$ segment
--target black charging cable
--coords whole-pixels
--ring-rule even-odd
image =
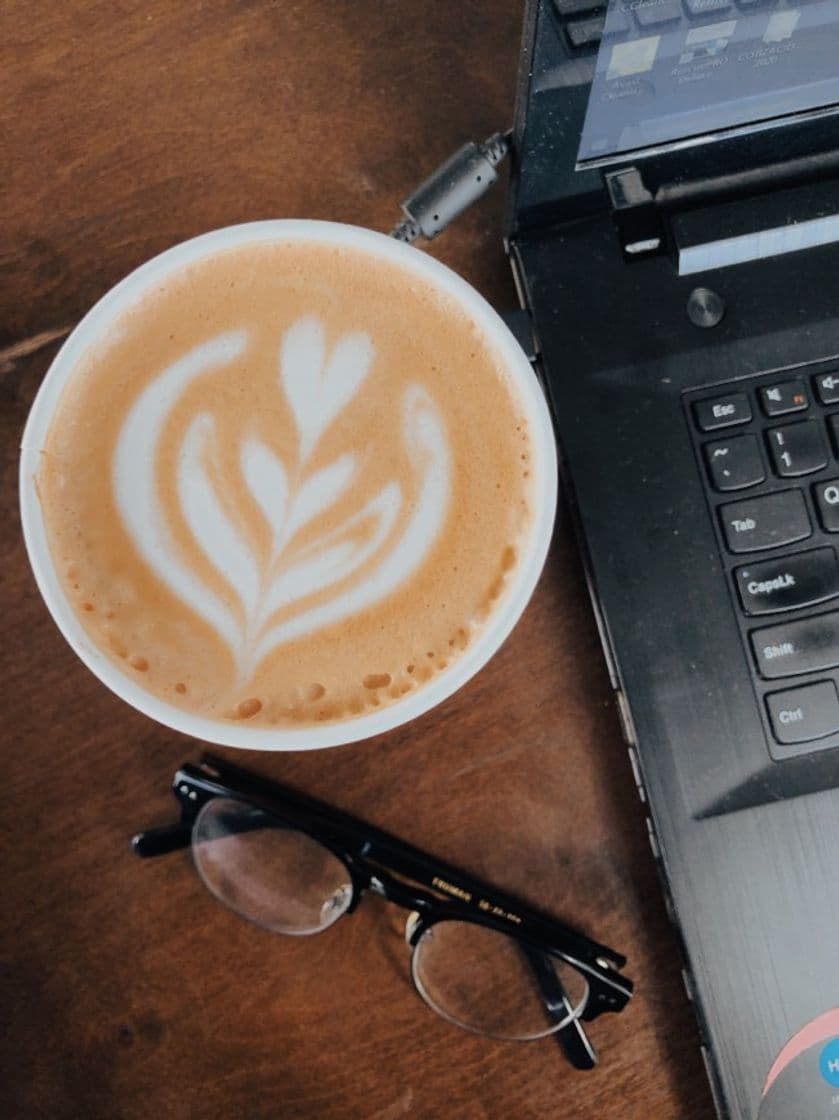
[[[405,217],[391,230],[391,236],[409,243],[421,237],[431,240],[446,228],[452,221],[484,195],[497,180],[497,167],[509,152],[512,132],[494,134],[482,143],[469,142],[452,155],[400,204]]]

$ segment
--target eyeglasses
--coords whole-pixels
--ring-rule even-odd
[[[196,764],[185,763],[174,776],[173,791],[182,809],[179,823],[135,835],[132,846],[140,857],[154,857],[190,846],[196,870],[210,893],[241,916],[269,930],[290,935],[319,934],[355,908],[368,890],[410,911],[405,932],[414,987],[429,1007],[450,1022],[475,1033],[499,1039],[532,1040],[555,1034],[571,1063],[581,1070],[594,1067],[597,1057],[582,1026],[607,1011],[620,1012],[631,997],[633,984],[620,973],[625,957],[386,833],[325,804],[207,754]]]

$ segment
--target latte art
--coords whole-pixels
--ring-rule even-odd
[[[493,344],[464,308],[421,275],[363,248],[294,239],[251,242],[205,255],[151,280],[78,358],[60,394],[39,458],[36,483],[52,564],[88,643],[138,689],[202,720],[282,730],[354,720],[428,690],[479,642],[514,583],[533,523],[535,464],[530,436],[530,415]]]
[[[315,318],[304,318],[287,329],[279,351],[278,387],[287,397],[299,439],[296,457],[287,464],[269,446],[253,436],[243,439],[239,456],[241,476],[271,533],[268,557],[259,556],[226,509],[232,506],[216,488],[226,485],[215,450],[218,434],[212,412],[201,412],[188,426],[177,463],[177,492],[181,514],[199,548],[236,595],[236,610],[199,580],[171,538],[156,482],[156,452],[166,417],[190,384],[209,370],[222,367],[247,353],[247,332],[230,333],[205,342],[169,367],[144,390],[120,431],[113,463],[113,482],[118,510],[143,559],[181,600],[212,626],[229,647],[244,686],[261,659],[278,646],[366,609],[403,584],[422,562],[442,527],[449,498],[450,455],[441,416],[421,385],[408,385],[402,396],[402,435],[416,479],[415,509],[394,541],[394,531],[408,499],[397,480],[386,481],[372,498],[354,509],[350,494],[359,471],[359,458],[371,450],[347,451],[324,467],[308,469],[322,434],[361,391],[376,351],[366,334],[345,334],[327,356],[323,324]],[[341,501],[351,509],[340,523],[300,548],[294,548],[302,529]],[[334,595],[297,613],[288,609],[334,588]]]

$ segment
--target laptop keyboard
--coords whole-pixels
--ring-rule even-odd
[[[621,4],[610,14],[608,39],[619,39],[625,36],[653,33],[660,29],[671,31],[681,22],[687,31],[696,26],[698,21],[707,23],[719,18],[736,17],[740,12],[749,13],[778,6],[784,7],[787,0],[659,0],[632,4],[629,0],[626,4]],[[603,0],[553,0],[553,6],[572,54],[586,53],[597,49],[604,35],[608,3]]]
[[[839,365],[810,376],[768,374],[735,385],[689,394],[686,399],[693,440],[772,756],[777,760],[839,745],[839,379]]]

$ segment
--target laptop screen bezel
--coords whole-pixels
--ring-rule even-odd
[[[570,218],[609,206],[603,180],[607,173],[637,166],[652,193],[667,185],[698,183],[714,180],[735,185],[746,174],[753,182],[755,170],[766,169],[767,178],[782,177],[784,167],[808,159],[815,175],[834,164],[839,156],[839,104],[676,141],[607,158],[578,162],[578,150],[594,73],[595,52],[581,58],[570,51],[551,0],[529,0],[526,11],[515,129],[519,158],[514,225],[554,220],[557,207]],[[576,64],[579,79],[571,86],[545,84],[551,69]]]

